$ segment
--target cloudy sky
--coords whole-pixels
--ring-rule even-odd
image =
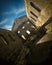
[[[22,0],[0,0],[0,28],[7,29],[7,30],[11,30],[13,24],[15,19],[20,17],[26,15],[26,14],[24,6],[24,1]]]

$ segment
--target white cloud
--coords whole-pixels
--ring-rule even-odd
[[[6,15],[13,14],[20,14],[20,13],[25,11],[25,8],[23,7],[19,9],[13,8],[12,11],[6,12],[2,13],[4,14],[8,14]]]
[[[0,24],[0,25],[5,24],[8,20],[9,19],[5,19],[1,21]]]
[[[11,32],[12,28],[12,25],[6,25],[5,24],[4,29],[10,30]]]
[[[21,8],[23,9],[18,9],[20,10],[16,11],[16,14],[20,14],[20,13],[25,11],[25,8]]]

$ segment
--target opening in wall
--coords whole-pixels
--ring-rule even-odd
[[[36,19],[30,16],[35,22],[36,20]]]
[[[30,12],[31,14],[37,18],[38,18],[37,14],[36,16],[31,10]]]
[[[36,3],[30,2],[30,5],[34,8],[39,12],[41,12],[41,9],[36,5],[34,4]]]

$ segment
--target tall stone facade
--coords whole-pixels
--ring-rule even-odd
[[[38,27],[40,27],[47,22],[47,19],[48,21],[51,16],[52,18],[52,0],[24,0],[25,4],[26,13],[28,18],[29,18],[30,21],[32,21],[32,23],[36,25]]]

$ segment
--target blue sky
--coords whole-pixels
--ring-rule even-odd
[[[13,24],[15,19],[20,17],[26,15],[26,14],[24,6],[24,1],[22,0],[0,0],[0,28],[7,29],[7,30],[11,30]]]

